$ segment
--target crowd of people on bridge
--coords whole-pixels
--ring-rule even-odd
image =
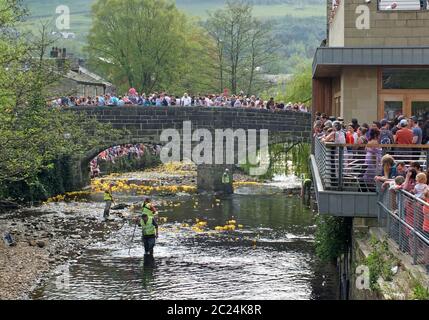
[[[92,179],[101,175],[100,164],[101,161],[113,163],[114,164],[117,159],[126,157],[130,160],[134,158],[140,159],[146,152],[150,152],[154,155],[160,156],[161,150],[161,146],[157,145],[153,145],[147,146],[143,144],[128,144],[126,145],[114,146],[103,151],[96,157],[90,162],[90,170]]]
[[[266,109],[276,111],[285,110],[299,112],[309,112],[308,107],[303,103],[285,103],[281,101],[277,101],[273,98],[266,100],[254,95],[248,96],[242,92],[237,95],[231,95],[226,91],[221,94],[193,95],[189,95],[185,93],[181,96],[172,95],[165,92],[148,94],[143,93],[139,94],[136,89],[131,88],[128,93],[120,96],[113,94],[100,95],[95,97],[63,97],[55,99],[50,102],[50,106],[57,107],[96,106],[99,107],[119,107],[128,105],[149,106],[155,106],[159,107],[166,106],[189,107],[220,107],[243,108]]]

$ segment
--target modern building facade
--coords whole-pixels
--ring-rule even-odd
[[[359,121],[370,123],[377,119],[393,119],[396,114],[403,114],[409,116],[415,115],[429,119],[429,14],[426,1],[414,0],[398,0],[394,1],[378,0],[373,1],[359,0],[327,0],[328,18],[327,39],[316,52],[313,65],[313,109],[330,115],[343,117],[347,122],[356,117]]]

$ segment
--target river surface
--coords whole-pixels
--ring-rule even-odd
[[[337,299],[337,274],[334,267],[320,263],[315,256],[314,243],[314,214],[301,204],[299,197],[274,194],[252,193],[246,189],[228,198],[218,199],[210,195],[185,196],[157,199],[171,204],[160,208],[160,216],[169,218],[167,222],[162,224],[154,259],[145,259],[138,231],[135,240],[131,241],[134,227],[128,224],[102,242],[92,246],[77,260],[69,262],[69,286],[58,285],[58,278],[54,274],[31,295],[33,299],[186,299],[232,299],[281,300],[285,299],[300,300]],[[102,203],[69,204],[94,215],[102,215]],[[215,226],[223,226],[231,218],[244,227],[240,230],[227,232],[214,232]],[[208,221],[208,227],[202,232],[196,232],[191,228],[197,219]],[[143,199],[135,198],[124,198],[120,201],[131,203]]]

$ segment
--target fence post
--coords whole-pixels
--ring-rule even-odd
[[[344,146],[340,146],[339,149],[339,163],[338,172],[339,184],[338,188],[340,192],[341,191],[343,190],[343,185],[344,183],[343,178],[344,160]]]
[[[382,188],[380,184],[381,183],[376,183],[376,188],[378,200],[379,204],[380,203],[386,204],[384,202],[384,198]],[[383,219],[382,214],[384,210],[382,209],[380,205],[378,207],[378,221],[382,223],[382,224],[384,227],[384,223]]]
[[[426,171],[429,171],[429,149],[425,149],[426,153]]]
[[[417,236],[416,229],[417,223],[416,225],[417,213],[417,207],[418,203],[414,198],[413,203],[413,229],[412,233],[413,243],[413,264],[416,265],[417,265],[418,260],[417,251]]]
[[[387,200],[389,204],[388,209],[390,206],[390,212],[387,213],[387,232],[390,238],[391,236],[391,224],[390,220],[391,218],[391,214],[395,213],[394,212],[394,209],[392,205],[392,198],[391,200],[392,194],[394,197],[393,191],[389,190],[384,191],[387,192],[388,192]]]
[[[403,229],[404,227],[402,221],[403,221],[404,211],[403,198],[403,194],[401,191],[397,191],[399,192],[398,207],[398,219],[399,217],[398,226],[398,237],[399,237],[398,241],[399,247],[401,251],[404,251],[403,236]]]

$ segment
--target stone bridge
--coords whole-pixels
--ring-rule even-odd
[[[145,143],[164,144],[161,140],[161,133],[167,129],[176,129],[182,136],[184,121],[191,121],[193,130],[200,129],[207,129],[213,133],[218,129],[224,130],[229,129],[260,130],[265,129],[269,131],[269,143],[298,142],[311,142],[311,114],[288,111],[274,112],[267,110],[236,108],[204,107],[150,107],[136,106],[114,107],[77,107],[70,109],[75,112],[79,112],[96,117],[99,122],[112,124],[113,128],[128,130],[128,135],[119,141],[108,141],[95,150],[90,150],[81,163],[82,175],[85,176],[89,161],[102,151],[112,146],[131,143]],[[198,184],[201,189],[212,191],[221,188],[220,180],[226,166],[200,165],[198,169]]]

